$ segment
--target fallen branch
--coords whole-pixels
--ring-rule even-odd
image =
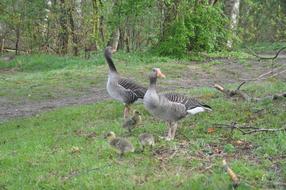
[[[236,89],[237,90],[231,90],[227,89],[222,86],[218,84],[215,84],[214,87],[215,88],[226,95],[228,97],[239,97],[243,99],[248,101],[252,99],[245,93],[241,91],[240,90],[241,86],[242,86],[246,83],[245,81],[241,83]]]
[[[239,180],[237,176],[233,171],[228,165],[225,159],[223,159],[222,164],[223,162],[223,166],[226,171],[230,177],[233,183],[233,187],[236,188],[239,184]]]
[[[215,83],[214,88],[218,90],[224,94],[228,97],[230,98],[235,97],[242,98],[243,100],[250,101],[261,101],[266,99],[277,100],[284,98],[286,98],[286,92],[278,94],[273,94],[275,95],[268,96],[261,98],[255,98],[251,97],[247,94],[239,90],[245,83],[246,85],[246,81],[244,81],[235,89],[237,90],[231,90],[227,89],[222,86],[218,84],[216,84]],[[286,70],[283,71],[286,72]]]
[[[280,70],[281,70],[281,67],[280,67],[275,70],[277,71],[272,70],[262,74],[259,76],[253,79],[246,79],[242,78],[239,80],[248,81],[254,81],[263,80],[274,77],[278,75],[282,74],[286,72],[286,70],[285,70],[279,71]],[[265,76],[268,75],[271,74],[273,74],[269,76]],[[277,72],[278,70],[279,72]],[[275,72],[277,73],[274,73]]]
[[[273,132],[282,131],[286,131],[286,127],[280,128],[261,128],[249,126],[243,125],[238,125],[237,123],[233,122],[230,124],[214,124],[213,126],[217,128],[226,128],[231,129],[232,132],[235,129],[239,131],[244,135],[249,134],[261,132]]]
[[[259,128],[242,133],[245,134],[243,135],[248,134],[260,132],[271,132],[282,131],[286,131],[286,127],[284,128],[273,129],[265,128]]]
[[[274,55],[276,56],[270,57],[265,57],[261,56],[256,53],[251,49],[249,47],[245,46],[249,51],[251,55],[255,56],[255,57],[259,58],[259,60],[265,59],[263,60],[272,60],[276,59],[283,50],[286,49],[286,46],[279,49],[278,52]]]

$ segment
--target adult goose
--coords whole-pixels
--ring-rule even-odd
[[[128,118],[129,110],[130,110],[129,105],[141,98],[142,100],[147,90],[146,88],[142,86],[137,84],[131,80],[123,77],[118,73],[112,59],[112,53],[115,52],[112,48],[113,47],[107,46],[104,52],[104,55],[107,63],[109,67],[109,72],[108,77],[107,86],[106,86],[108,94],[114,99],[118,100],[124,103],[125,104],[124,113],[124,119]]]
[[[168,133],[166,139],[167,140],[172,140],[174,139],[177,127],[177,121],[185,117],[189,114],[193,115],[200,112],[208,111],[212,111],[211,107],[205,104],[199,102],[195,99],[179,94],[175,93],[157,94],[156,89],[156,85],[157,77],[165,78],[165,75],[161,72],[159,68],[154,68],[149,76],[150,80],[150,84],[148,89],[143,99],[145,108],[154,116],[162,120],[166,121],[169,127]]]

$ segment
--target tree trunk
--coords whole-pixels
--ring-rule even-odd
[[[1,42],[1,53],[5,52],[4,51],[5,41],[4,37]]]
[[[97,46],[98,46],[99,42],[98,44],[99,36],[99,12],[98,1],[96,0],[92,0],[93,10],[93,37]]]
[[[120,33],[119,26],[118,29],[117,27],[113,33],[111,42],[112,44],[113,49],[117,50],[118,49],[118,45],[120,37]]]
[[[20,34],[20,30],[19,26],[17,26],[16,31],[16,42],[15,47],[16,51],[15,52],[17,56],[18,54],[19,48]]]
[[[224,11],[225,15],[229,18],[230,22],[229,28],[235,35],[238,23],[239,14],[240,0],[226,0],[225,3],[225,7]],[[227,47],[231,49],[233,45],[233,41],[230,39],[228,39],[227,43]]]
[[[75,23],[74,20],[72,12],[72,8],[69,8],[68,13],[69,11],[69,20],[71,28],[72,37],[73,45],[73,54],[74,56],[78,56],[78,37],[76,33]]]
[[[67,12],[65,5],[65,0],[60,0],[60,10],[61,14],[59,20],[61,28],[61,29],[59,33],[59,53],[63,55],[63,54],[67,54],[68,48],[68,31]]]

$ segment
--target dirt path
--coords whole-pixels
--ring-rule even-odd
[[[230,83],[238,83],[246,79],[255,78],[264,73],[271,70],[272,66],[270,61],[258,61],[254,59],[244,60],[243,61],[239,60],[221,58],[223,59],[214,59],[201,63],[190,62],[186,67],[186,69],[178,79],[167,79],[164,81],[165,87],[160,90],[174,90],[178,88],[185,88],[209,86],[213,86],[214,83],[219,83],[224,85]],[[41,112],[51,110],[60,107],[68,106],[72,105],[89,104],[109,99],[108,95],[104,87],[100,89],[93,89],[86,93],[86,94],[79,97],[73,97],[73,96],[60,99],[55,99],[38,102],[25,102],[20,104],[14,105],[5,101],[5,97],[0,97],[0,123],[8,120],[14,118],[28,116],[37,114]],[[277,59],[275,66],[279,66],[285,70],[286,68],[286,56],[283,56]],[[276,76],[286,81],[286,73]]]
[[[78,97],[69,97],[61,99],[52,100],[48,100],[40,102],[26,103],[18,105],[14,105],[1,103],[1,98],[0,101],[0,123],[12,118],[23,117],[37,114],[44,111],[48,111],[54,109],[58,107],[61,107],[73,105],[87,104],[96,103],[96,102],[105,100],[109,98],[107,93],[105,89],[96,89],[98,90],[94,90],[92,94],[88,94]]]

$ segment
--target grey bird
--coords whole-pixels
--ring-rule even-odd
[[[140,124],[142,120],[141,117],[141,113],[139,111],[135,110],[133,112],[133,116],[128,119],[126,119],[123,125],[123,128],[127,129],[129,132],[130,134],[131,132],[131,130],[135,128]]]
[[[140,85],[139,85],[131,80],[123,77],[118,73],[116,68],[112,59],[112,53],[116,51],[112,49],[113,48],[109,46],[105,49],[104,54],[107,63],[109,67],[109,71],[107,84],[106,88],[108,93],[112,98],[124,103],[125,106],[124,111],[124,119],[127,119],[130,111],[130,105],[132,104],[139,99],[143,99],[144,96],[147,90],[148,89],[144,87]]]
[[[212,111],[211,107],[205,104],[201,103],[195,99],[180,94],[174,93],[158,94],[156,90],[156,83],[158,77],[165,78],[165,76],[159,68],[153,68],[151,73],[149,77],[150,81],[149,87],[145,95],[143,100],[145,108],[149,111],[149,113],[158,118],[168,123],[169,128],[168,133],[166,140],[172,140],[174,139],[177,127],[177,122],[181,119],[185,117],[190,114],[193,115],[201,112],[208,111]]]
[[[150,146],[152,148],[155,144],[154,136],[151,134],[147,133],[144,133],[140,134],[138,138],[140,143],[142,147],[142,152],[143,152],[146,146]]]
[[[117,151],[120,155],[121,156],[122,156],[126,153],[130,152],[134,152],[134,148],[132,144],[126,139],[118,137],[116,137],[115,133],[111,131],[110,132],[109,131],[105,137],[108,141],[111,147]]]

